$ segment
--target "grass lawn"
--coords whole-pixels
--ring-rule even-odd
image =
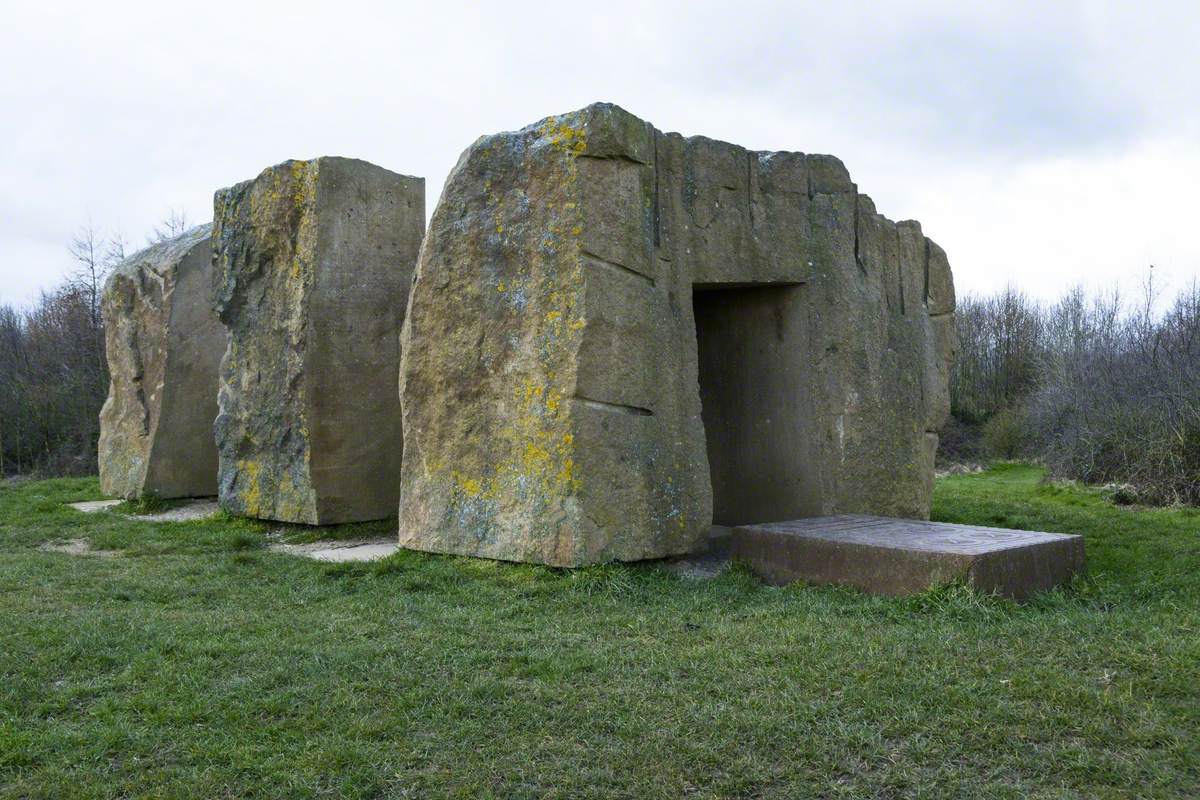
[[[833,588],[762,586],[740,569],[711,582],[688,581],[646,564],[569,571],[404,553],[373,565],[326,565],[264,550],[266,526],[232,519],[157,524],[65,509],[62,503],[99,497],[96,480],[53,480],[0,488],[0,797],[1012,797],[1200,797],[1200,510],[1132,510],[1111,505],[1097,491],[1044,484],[1036,467],[1009,466],[938,481],[935,519],[1085,534],[1091,576],[1022,606],[952,587],[898,601]],[[44,542],[81,538],[116,557],[77,556],[38,550]]]

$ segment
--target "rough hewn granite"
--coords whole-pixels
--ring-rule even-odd
[[[100,415],[99,468],[102,491],[124,499],[148,495],[167,498],[216,495],[217,455],[211,428],[216,413],[217,372],[227,335],[212,310],[210,225],[204,225],[140,251],[116,268],[106,283],[101,305],[106,327],[106,350],[111,379],[109,393]]]
[[[396,393],[399,359],[399,334],[424,225],[424,181],[356,160],[326,157],[308,161],[290,161],[267,169],[255,179],[216,193],[213,236],[216,309],[231,336],[221,367],[219,412],[214,428],[220,456],[219,496],[222,506],[235,514],[312,525],[379,519],[396,514],[402,444],[400,409]]]
[[[658,557],[688,551],[711,523],[738,524],[853,511],[927,517],[938,429],[948,412],[947,372],[954,351],[952,278],[944,253],[912,222],[894,223],[879,215],[833,156],[757,152],[710,139],[666,134],[613,105],[598,104],[511,132],[481,138],[465,152],[447,180],[423,248],[404,331],[401,382],[406,442],[400,510],[400,544],[410,548],[563,565]]]

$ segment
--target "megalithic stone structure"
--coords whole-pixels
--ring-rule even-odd
[[[211,254],[210,225],[204,225],[138,252],[118,266],[106,281],[102,302],[111,389],[101,412],[98,456],[101,487],[106,494],[131,499],[145,494],[165,498],[216,495],[217,483],[217,454],[210,429],[216,413],[217,371],[227,334],[213,312],[211,297]]]
[[[289,161],[265,170],[256,178],[216,193],[213,231],[215,303],[220,320],[229,328],[229,345],[221,366],[219,410],[214,428],[219,454],[219,496],[222,507],[238,515],[316,525],[386,518],[396,514],[402,447],[400,407],[396,389],[400,352],[399,333],[425,224],[423,179],[398,174],[359,160],[325,157],[307,161]]]
[[[403,336],[401,386],[406,442],[400,510],[400,543],[408,548],[566,566],[667,556],[690,550],[711,523],[742,524],[848,512],[927,517],[938,429],[948,414],[948,372],[954,349],[952,276],[944,252],[913,222],[894,223],[879,215],[835,157],[790,152],[753,152],[713,139],[666,134],[614,105],[598,104],[511,132],[481,138],[465,152],[447,180],[423,247]]]

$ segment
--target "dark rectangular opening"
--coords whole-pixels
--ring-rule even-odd
[[[693,291],[702,418],[713,490],[715,525],[734,525],[794,519],[811,515],[820,507],[816,476],[810,475],[809,465],[815,463],[810,394],[808,385],[806,331],[801,314],[803,285],[697,285]]]

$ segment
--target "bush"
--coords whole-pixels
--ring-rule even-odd
[[[939,445],[937,453],[937,461],[940,468],[958,464],[975,464],[984,460],[985,456],[981,425],[951,416],[939,432]]]
[[[997,412],[986,421],[982,428],[982,438],[985,451],[992,458],[1010,460],[1016,459],[1026,454],[1029,450],[1028,417],[1024,410],[1018,407],[1010,407]]]
[[[963,298],[956,320],[960,342],[959,360],[952,375],[951,395],[955,419],[972,423],[982,420],[985,453],[1001,459],[1039,454],[1055,475],[1092,483],[1128,485],[1140,503],[1200,503],[1200,283],[1184,290],[1164,312],[1157,312],[1152,282],[1147,281],[1145,297],[1133,308],[1116,293],[1089,297],[1076,288],[1050,307],[1032,303],[1010,288],[991,298]],[[950,430],[948,444],[961,447]]]

